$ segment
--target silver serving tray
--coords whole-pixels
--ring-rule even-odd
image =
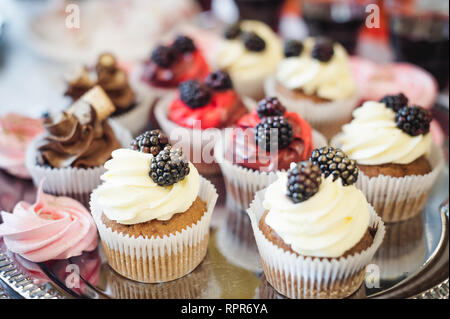
[[[39,264],[30,275],[30,263],[24,267],[20,258],[6,251],[4,245],[0,249],[0,277],[7,289],[0,290],[0,298],[7,296],[29,298],[153,298],[284,298],[275,291],[265,279],[260,266],[258,254],[247,215],[240,212],[233,212],[224,207],[224,189],[220,178],[212,179],[219,191],[221,200],[216,207],[213,217],[211,234],[207,257],[193,272],[182,278],[167,283],[155,284],[143,284],[126,279],[110,268],[106,261],[101,245],[94,251],[72,259]],[[370,284],[375,275],[378,285],[363,284],[351,298],[448,298],[448,205],[442,205],[448,195],[448,168],[445,167],[430,195],[422,214],[411,220],[400,223],[388,225],[385,240],[374,258],[367,280]],[[40,284],[32,284],[39,277]]]

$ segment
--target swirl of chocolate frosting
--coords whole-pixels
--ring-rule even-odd
[[[44,124],[46,131],[45,135],[38,145],[38,151],[37,162],[41,165],[48,165],[54,168],[64,168],[68,167],[87,168],[103,165],[107,160],[111,158],[111,152],[116,149],[120,148],[120,144],[116,138],[114,133],[107,121],[98,122],[97,114],[94,108],[90,105],[84,102],[80,102],[81,105],[73,112],[62,112],[58,117],[45,119]]]

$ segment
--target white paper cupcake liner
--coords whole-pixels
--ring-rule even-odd
[[[131,110],[117,116],[113,116],[112,119],[121,125],[129,130],[133,137],[138,135],[144,131],[148,123],[151,110],[156,98],[149,93],[145,94],[141,93],[136,89],[137,99],[137,104]]]
[[[215,175],[220,174],[220,169],[215,160],[213,153],[215,142],[221,139],[224,131],[219,129],[206,129],[202,130],[183,127],[168,119],[170,103],[175,98],[175,94],[169,94],[158,100],[154,110],[156,119],[160,127],[169,137],[175,147],[181,147],[184,154],[189,155],[190,160],[196,167],[202,175]],[[245,106],[250,110],[254,108],[256,104],[253,100],[247,97],[243,97],[242,99]]]
[[[362,252],[346,257],[324,259],[306,256],[298,256],[290,252],[285,251],[268,240],[259,228],[259,222],[266,209],[262,205],[266,189],[257,192],[254,200],[247,211],[251,221],[263,267],[264,272],[268,282],[280,293],[290,298],[301,299],[309,298],[313,299],[332,298],[341,298],[349,296],[357,290],[363,282],[365,277],[365,267],[370,264],[372,258],[382,242],[385,232],[385,225],[369,204],[370,214],[369,227],[376,230],[372,245]]]
[[[307,99],[294,99],[281,95],[276,89],[276,81],[274,77],[266,78],[264,85],[266,96],[276,96],[288,111],[292,111],[297,113],[301,116],[313,127],[329,138],[338,133],[343,124],[351,120],[353,110],[358,104],[360,98],[357,92],[348,98],[341,100],[332,101],[324,103],[316,103]]]
[[[168,236],[145,238],[141,235],[137,238],[114,231],[103,223],[101,218],[103,211],[102,207],[98,204],[98,194],[95,189],[91,196],[91,211],[97,226],[108,261],[111,267],[120,274],[132,280],[149,283],[164,282],[179,278],[189,273],[199,265],[206,255],[209,237],[209,227],[211,218],[218,196],[215,187],[207,180],[201,177],[200,190],[198,195],[207,205],[207,210],[199,221],[189,227]]]
[[[214,150],[214,155],[220,166],[224,180],[227,193],[227,197],[226,202],[228,207],[233,210],[241,211],[245,211],[253,200],[256,192],[266,187],[278,178],[277,172],[263,172],[247,168],[233,163],[224,157],[226,139],[216,144]],[[324,136],[313,129],[313,138],[314,148],[319,148],[327,145],[327,142]]]
[[[370,203],[385,222],[395,222],[405,220],[413,217],[421,212],[426,203],[429,193],[437,178],[439,173],[443,167],[444,163],[442,150],[437,146],[433,142],[429,156],[427,158],[432,168],[431,172],[425,175],[416,175],[401,177],[401,178],[382,175],[375,177],[369,177],[360,170],[356,184],[357,187],[362,190],[368,201]],[[338,136],[331,140],[331,145],[339,146],[337,142]]]
[[[43,186],[43,191],[53,194],[75,197],[85,203],[89,201],[84,201],[88,196],[92,190],[96,188],[101,182],[100,177],[105,171],[103,165],[91,168],[75,168],[71,167],[65,168],[54,168],[47,166],[41,166],[37,164],[37,145],[42,135],[34,139],[30,144],[27,149],[25,161],[25,165],[29,171],[35,186],[40,185],[41,181],[45,179]],[[132,139],[130,132],[119,124],[112,120],[108,120],[118,140],[123,147],[128,147]]]

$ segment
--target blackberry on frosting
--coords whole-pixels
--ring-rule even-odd
[[[211,98],[211,92],[209,87],[195,80],[189,80],[184,82],[179,85],[180,98],[185,104],[191,108],[196,109],[194,108],[199,108],[209,103]]]
[[[302,42],[297,40],[289,40],[285,42],[284,47],[284,56],[286,57],[290,57],[299,56],[302,52],[304,47]]]
[[[400,93],[396,95],[387,95],[383,97],[380,101],[380,102],[385,104],[387,108],[391,108],[394,112],[396,112],[403,107],[407,105],[408,105],[408,98],[402,93]]]
[[[286,111],[286,109],[276,97],[268,97],[266,98],[261,100],[258,104],[257,108],[257,112],[258,116],[262,119],[262,118],[270,116],[283,116]]]
[[[148,131],[140,135],[134,139],[131,143],[131,149],[139,151],[145,153],[150,153],[155,156],[162,151],[165,147],[169,145],[169,140],[167,136],[162,131],[158,130],[151,130],[153,131]]]
[[[331,59],[334,54],[334,51],[333,44],[332,40],[325,38],[317,38],[312,50],[311,54],[312,58],[316,59],[322,62],[327,62]]]
[[[192,39],[189,37],[182,35],[178,35],[172,45],[172,48],[177,52],[182,54],[187,53],[193,52],[196,48],[194,43]]]
[[[408,107],[409,106],[404,106],[397,111],[395,116],[395,120],[397,127],[403,131],[411,136],[415,136],[428,133],[430,127],[430,123],[432,119],[431,114],[428,110],[418,106],[414,106]]]
[[[229,75],[226,71],[220,70],[219,70],[208,75],[205,81],[205,84],[212,89],[217,91],[221,91],[230,89],[233,87],[231,79]]]
[[[160,45],[155,48],[152,52],[151,58],[157,65],[161,67],[166,68],[170,67],[174,62],[176,57],[174,49],[171,47]]]
[[[152,158],[150,166],[150,170],[149,175],[155,183],[161,186],[170,186],[182,180],[189,174],[190,170],[188,161],[184,157],[181,149],[174,149],[170,146],[166,146],[159,154]]]
[[[295,203],[299,203],[304,201],[308,199],[318,192],[321,181],[321,177],[322,173],[318,165],[312,163],[308,161],[302,161],[304,162],[296,163],[294,167],[290,169],[288,173],[287,192],[287,196]]]
[[[264,50],[266,46],[264,39],[263,39],[254,32],[250,31],[251,32],[243,32],[241,35],[241,39],[243,43],[247,50],[256,52],[260,52]]]
[[[264,117],[261,122],[255,128],[255,138],[258,146],[263,148],[267,151],[270,151],[272,149],[282,149],[288,146],[293,140],[293,130],[292,125],[288,122],[286,118],[282,116],[273,116],[269,117]]]
[[[334,180],[341,178],[344,186],[351,185],[355,183],[358,177],[358,168],[355,160],[351,160],[342,150],[331,147],[326,146],[318,149],[314,149],[310,158],[310,161],[314,164],[318,165],[325,177],[332,175]]]

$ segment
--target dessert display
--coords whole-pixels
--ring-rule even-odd
[[[115,111],[114,105],[100,86],[96,86],[83,95],[67,110],[53,116],[47,116],[44,120],[45,132],[32,141],[27,151],[25,164],[31,175],[35,186],[39,185],[45,178],[44,191],[59,195],[75,196],[84,202],[90,193],[100,182],[100,176],[104,171],[103,165],[111,156],[112,151],[119,148],[123,145],[127,145],[132,138],[128,131],[116,123],[108,121],[108,117]]]
[[[32,139],[43,132],[42,120],[28,117],[14,113],[8,113],[0,118],[0,168],[4,170],[10,174],[18,177],[27,179],[31,177],[25,166],[25,157],[26,149]]]
[[[168,137],[158,130],[147,132],[133,140],[130,149],[123,148],[113,151],[111,160],[105,163],[106,172],[102,176],[103,184],[93,191],[91,198],[91,211],[96,222],[109,265],[122,276],[136,281],[150,283],[170,281],[184,276],[197,267],[205,257],[208,244],[210,219],[217,199],[217,192],[211,184],[200,176],[196,168],[184,158],[182,150],[174,148],[168,143]]]
[[[247,100],[236,92],[235,87],[228,73],[221,70],[209,73],[203,81],[189,80],[180,84],[176,95],[171,94],[160,100],[155,107],[155,115],[160,127],[164,132],[176,135],[183,134],[184,139],[178,142],[185,152],[189,154],[192,161],[203,175],[215,175],[221,172],[218,166],[214,161],[213,152],[214,141],[220,137],[220,130],[235,125],[241,117],[248,113]],[[195,136],[201,133],[200,137]]]
[[[332,139],[332,144],[342,148],[350,157],[356,161],[361,173],[357,185],[364,193],[368,200],[385,222],[394,222],[411,218],[422,210],[431,189],[443,164],[441,151],[433,144],[429,130],[431,118],[430,112],[418,106],[408,105],[408,99],[404,94],[400,93],[395,95],[387,95],[378,102],[374,101],[366,102],[352,113],[354,118],[349,124],[343,126],[342,132]]]
[[[196,46],[194,42],[190,37],[180,34],[175,38],[171,44],[167,45],[159,45],[154,48],[148,61],[146,61],[140,73],[140,77],[139,82],[144,83],[147,89],[152,95],[160,96],[176,89],[181,82],[194,79],[199,80],[204,79],[209,72],[209,67],[203,54]]]
[[[351,113],[359,101],[357,87],[351,72],[348,55],[344,48],[338,43],[326,38],[308,38],[302,42],[295,40],[287,40],[284,45],[284,58],[279,64],[275,76],[268,78],[265,83],[265,93],[269,96],[277,96],[289,111],[297,112],[303,117],[316,129],[329,138],[336,134],[344,123],[348,122],[351,118]]]
[[[0,236],[9,250],[32,262],[41,262],[58,259],[65,259],[76,256],[81,255],[83,251],[93,251],[97,246],[97,233],[95,224],[90,214],[83,205],[75,200],[67,197],[57,197],[44,193],[41,185],[38,191],[36,202],[32,204],[22,201],[15,206],[12,213],[1,212],[3,223],[0,224]]]
[[[255,192],[265,187],[276,178],[276,171],[288,169],[291,162],[296,162],[308,159],[314,148],[326,145],[326,140],[320,133],[313,131],[308,123],[295,112],[288,112],[278,99],[273,97],[269,97],[260,101],[257,108],[240,119],[235,127],[226,135],[222,143],[216,143],[214,153],[223,173],[227,194],[227,203],[230,208],[242,211],[247,209],[254,196]]]
[[[255,195],[255,199],[248,210],[267,281],[281,294],[290,298],[341,298],[349,296],[359,288],[364,280],[366,267],[381,244],[385,233],[384,224],[366,200],[364,194],[354,186],[358,176],[358,169],[355,162],[339,149],[328,147],[313,150],[310,160],[292,164],[289,172],[279,172],[277,180]],[[309,269],[306,274],[303,269]]]
[[[268,25],[255,20],[245,20],[238,23],[228,26],[224,33],[224,40],[219,46],[214,65],[218,68],[226,70],[230,75],[236,88],[240,94],[258,100],[264,97],[264,90],[263,86],[265,78],[275,74],[277,66],[282,58],[282,48],[281,41]]]
[[[67,88],[65,92],[66,96],[70,97],[72,101],[78,100],[81,96],[94,87],[98,85],[103,89],[111,100],[115,108],[114,112],[110,116],[120,124],[131,131],[133,135],[137,135],[143,131],[147,124],[150,110],[153,103],[150,97],[139,94],[130,86],[126,70],[120,67],[115,56],[110,53],[101,53],[98,57],[95,67],[90,68],[86,67],[82,67],[68,79]]]

